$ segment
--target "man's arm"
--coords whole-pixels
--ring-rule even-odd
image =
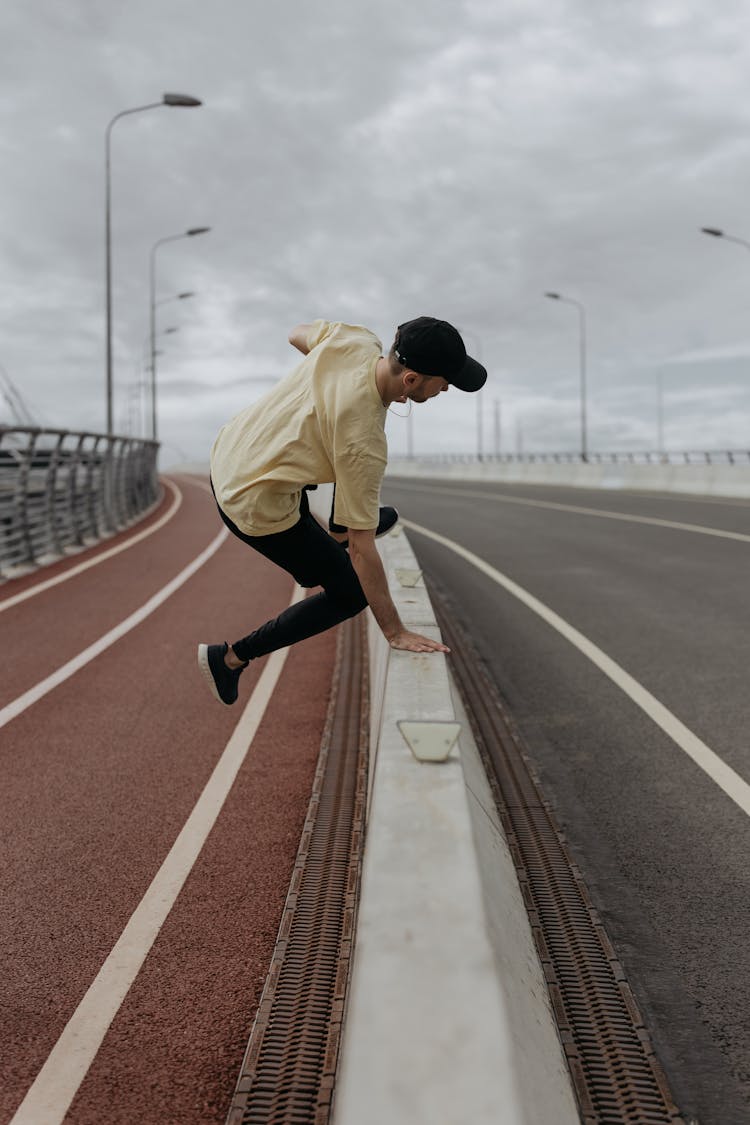
[[[375,545],[374,530],[359,530],[349,529],[349,551],[351,560],[376,621],[392,648],[420,652],[429,652],[433,651],[448,652],[448,648],[440,642],[407,630],[401,620],[388,588],[387,579],[380,556]]]
[[[311,324],[300,324],[293,329],[289,336],[289,342],[304,355],[309,354],[308,340]]]

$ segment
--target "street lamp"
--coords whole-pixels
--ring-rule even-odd
[[[184,300],[195,296],[194,292],[190,291],[186,291],[172,296],[163,298],[155,302],[156,307],[157,306],[176,300]]]
[[[482,398],[482,391],[481,389],[474,394],[476,394],[477,416],[476,420],[477,428],[477,458],[480,462],[483,457],[483,440],[482,409],[483,405]],[[472,347],[475,353],[475,358],[481,363],[482,356],[481,343],[476,333],[462,327],[458,329],[462,336],[469,335],[473,341]]]
[[[156,300],[155,295],[155,266],[156,252],[159,246],[165,243],[210,232],[211,227],[198,227],[189,229],[183,233],[165,237],[156,241],[151,248],[150,255],[149,281],[150,285],[150,332],[152,419],[151,435],[153,440],[157,441],[156,389],[155,319]],[[193,296],[190,292],[183,296]]]
[[[657,451],[661,460],[665,460],[664,437],[663,381],[663,372],[657,369],[656,376],[657,404]]]
[[[545,292],[545,297],[574,305],[578,309],[579,317],[580,361],[580,402],[581,434],[581,460],[586,463],[588,459],[587,444],[587,418],[586,395],[586,319],[584,306],[578,301],[556,292]]]
[[[501,450],[501,403],[499,399],[493,399],[494,415],[494,443],[493,450],[495,457],[499,457]]]
[[[150,334],[147,334],[142,343],[141,360],[142,395],[144,402],[144,421],[143,428],[144,438],[148,433],[149,429],[153,426],[153,379],[151,375],[151,364],[155,357],[160,357],[165,354],[163,350],[152,346]],[[157,340],[161,337],[179,332],[179,327],[173,326],[156,333]],[[150,426],[147,427],[146,419],[151,414]]]
[[[187,95],[165,93],[160,101],[122,111],[114,116],[107,126],[105,140],[105,247],[106,269],[106,381],[107,415],[107,432],[110,436],[113,431],[113,381],[112,358],[112,286],[111,253],[111,132],[114,125],[119,119],[125,116],[164,106],[179,107],[197,107],[203,105],[200,100]]]
[[[701,232],[717,238],[721,238],[725,240],[734,242],[744,246],[750,251],[750,241],[742,238],[725,233],[723,230],[711,227],[702,227]]]
[[[719,238],[739,244],[750,250],[750,241],[743,238],[725,233],[723,230],[711,227],[702,227],[701,231],[706,234],[714,237]]]

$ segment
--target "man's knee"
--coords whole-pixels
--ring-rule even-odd
[[[348,611],[348,616],[354,616],[358,614],[367,607],[368,603],[364,591],[360,588],[356,592],[354,591],[347,597],[344,604]]]
[[[361,612],[367,605],[367,599],[353,568],[350,563],[348,571],[344,571],[336,580],[325,586],[326,592],[329,598],[338,608],[344,617],[351,617]]]

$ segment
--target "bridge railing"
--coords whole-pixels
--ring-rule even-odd
[[[411,460],[424,463],[433,462],[440,464],[473,464],[480,462],[503,464],[577,464],[585,462],[592,464],[642,464],[646,465],[675,464],[708,465],[750,465],[750,449],[730,450],[640,451],[588,452],[585,458],[578,452],[483,453],[422,453],[409,457],[400,456],[399,460]]]
[[[53,429],[0,426],[0,581],[21,574],[90,545],[130,525],[156,503],[160,494],[157,470],[158,443],[137,438]]]

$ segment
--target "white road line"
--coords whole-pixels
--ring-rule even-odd
[[[272,653],[240,718],[214,770],[183,828],[130,920],[62,1033],[9,1125],[60,1125],[106,1034],[143,964],[199,855],[247,755],[283,668],[288,648]],[[291,605],[306,595],[303,589],[296,586]]]
[[[189,483],[190,483],[202,489],[214,498],[213,491],[210,484],[202,479],[197,477],[192,477],[188,474]]]
[[[467,489],[438,489],[410,484],[406,486],[419,491],[425,491],[442,496],[452,496],[457,499],[468,498],[475,498],[569,512],[628,522],[659,526],[683,531],[750,543],[750,535],[732,532],[686,523],[660,519],[653,517],[639,516],[549,501],[544,501],[498,493]]]
[[[584,655],[618,687],[698,765],[746,814],[750,816],[750,785],[692,732],[672,713],[621,667],[581,633],[534,596],[479,557],[453,541],[409,520],[402,520],[404,526],[439,543],[459,555],[510,593],[559,633]]]
[[[8,704],[0,710],[0,729],[74,674],[140,623],[162,604],[195,573],[199,570],[218,549],[230,533],[223,527],[209,546],[173,579],[132,614],[95,642],[43,680]]]
[[[179,487],[172,481],[164,480],[173,492],[173,503],[165,514],[151,526],[123,542],[51,578],[37,584],[0,602],[0,612],[20,603],[79,574],[133,546],[154,533],[171,520],[181,505],[183,497]]]
[[[567,483],[513,481],[511,480],[484,478],[486,484],[516,484],[520,487],[537,488],[548,487],[552,489],[603,494],[606,493],[649,500],[664,500],[687,504],[696,503],[729,507],[750,507],[750,498],[711,494],[687,493],[680,491],[664,491],[648,488],[639,489],[635,488],[613,487]],[[410,486],[413,482],[435,480],[435,487],[473,482],[474,478],[456,476],[449,478],[434,478],[426,476],[404,477],[394,473],[390,480],[396,482],[398,486]]]

